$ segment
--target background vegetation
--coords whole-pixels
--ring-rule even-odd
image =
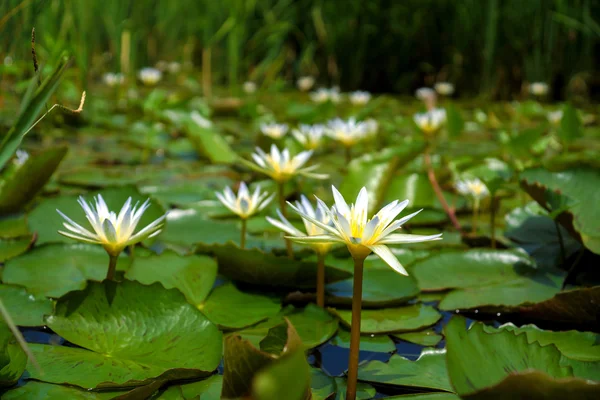
[[[553,85],[553,99],[561,99],[572,90],[598,92],[599,79],[592,74],[600,60],[600,2],[591,0],[309,0],[224,0],[172,1],[94,0],[78,1],[56,0],[3,0],[0,4],[0,56],[29,62],[27,42],[34,25],[39,33],[38,51],[46,61],[57,60],[63,49],[74,55],[83,86],[100,71],[111,70],[133,74],[139,68],[166,59],[200,67],[210,59],[214,83],[236,87],[247,78],[272,85],[276,80],[314,73],[322,84],[338,84],[344,89],[360,88],[378,92],[410,92],[417,87],[439,80],[452,80],[463,93],[487,93],[498,98],[510,98],[521,91],[523,81],[545,81]]]

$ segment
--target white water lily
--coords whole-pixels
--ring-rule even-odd
[[[103,81],[107,86],[112,87],[119,86],[123,84],[125,79],[124,75],[121,73],[107,73],[103,75]]]
[[[289,235],[302,238],[302,237],[322,235],[326,233],[323,228],[314,224],[305,218],[302,218],[306,233],[301,231],[291,224],[278,208],[277,213],[280,220],[275,219],[270,217],[266,217],[269,223],[285,232]],[[318,204],[315,209],[303,194],[301,200],[295,203],[297,209],[324,224],[333,227],[331,217],[327,209],[323,204]],[[319,254],[326,254],[330,249],[333,243],[310,243],[311,247]]]
[[[369,134],[369,126],[364,122],[360,122],[353,118],[346,120],[344,120],[337,118],[328,122],[325,131],[326,134],[346,147],[350,147],[362,140]]]
[[[454,93],[455,89],[454,85],[452,83],[446,82],[439,82],[434,85],[434,87],[435,91],[439,94],[443,96],[450,96]]]
[[[435,90],[432,89],[428,87],[424,87],[417,89],[415,92],[415,97],[421,101],[425,101],[431,98],[435,98],[437,96]]]
[[[310,76],[303,76],[299,78],[298,79],[296,83],[299,90],[305,92],[311,89],[314,85],[315,81],[314,77]]]
[[[153,86],[157,84],[161,80],[162,76],[162,72],[155,68],[147,67],[142,69],[138,73],[138,77],[143,84],[149,86]]]
[[[281,151],[273,144],[269,153],[265,153],[263,150],[257,147],[252,156],[255,163],[250,162],[242,159],[242,162],[249,167],[257,171],[265,174],[269,176],[278,183],[283,183],[298,175],[319,179],[326,179],[328,175],[311,172],[320,166],[318,165],[313,165],[309,167],[302,167],[309,160],[312,155],[312,151],[303,151],[293,157],[287,148]]]
[[[328,89],[326,88],[321,88],[309,94],[311,99],[311,100],[317,103],[324,103],[329,101],[333,103],[337,103],[341,100],[341,96],[339,92],[339,89],[335,88]]]
[[[554,125],[558,125],[561,121],[563,116],[563,111],[559,109],[559,110],[554,111],[550,112],[547,113],[547,117],[548,121]]]
[[[367,104],[370,100],[371,99],[371,95],[369,92],[365,91],[355,91],[348,94],[350,102],[354,105],[363,105]]]
[[[252,195],[244,182],[241,182],[237,195],[227,186],[222,193],[216,192],[216,196],[221,202],[226,207],[241,218],[246,219],[263,210],[274,198],[274,194],[271,195],[267,192],[261,192],[260,185],[257,185]]]
[[[363,259],[372,252],[377,255],[392,268],[401,274],[408,275],[406,271],[388,247],[389,244],[415,243],[440,239],[442,234],[428,235],[430,236],[392,233],[397,230],[406,222],[421,211],[416,212],[399,219],[395,220],[398,215],[408,204],[408,200],[400,201],[396,200],[383,207],[374,217],[368,220],[368,191],[363,187],[360,191],[354,204],[348,205],[337,189],[332,185],[332,190],[335,203],[329,210],[324,202],[317,198],[317,202],[327,213],[334,226],[323,223],[307,213],[290,203],[287,204],[303,218],[323,229],[325,234],[302,237],[289,236],[290,240],[300,243],[308,244],[329,243],[345,243],[354,259]]]
[[[244,81],[243,88],[244,92],[248,94],[252,94],[256,92],[257,88],[257,84],[251,81],[246,81],[245,83]]]
[[[303,145],[304,148],[308,150],[313,150],[317,148],[321,145],[323,138],[325,134],[325,127],[319,124],[313,125],[307,125],[301,124],[298,128],[293,130],[292,133],[298,142]]]
[[[488,196],[489,195],[489,191],[487,187],[480,179],[476,178],[466,179],[458,181],[455,186],[456,189],[460,194],[473,197],[475,200],[479,200]]]
[[[443,126],[446,121],[446,113],[444,109],[435,109],[422,113],[418,113],[413,116],[414,121],[419,128],[426,134],[431,134],[436,132]]]
[[[377,133],[379,129],[379,124],[375,119],[369,118],[364,121],[365,127],[366,127],[367,135],[371,136],[377,134]]]
[[[160,233],[165,219],[165,214],[134,234],[136,228],[142,216],[150,205],[149,198],[138,208],[138,203],[132,206],[132,200],[130,196],[121,209],[118,215],[109,209],[100,193],[95,199],[95,204],[90,201],[89,205],[81,195],[77,201],[83,209],[89,222],[92,226],[93,232],[83,227],[71,219],[59,210],[56,211],[66,220],[62,225],[68,230],[58,232],[67,237],[88,243],[101,244],[110,256],[116,257],[128,246],[133,245]]]
[[[288,124],[267,123],[263,123],[260,125],[260,129],[263,134],[274,139],[280,139],[285,136],[289,129]]]
[[[549,85],[543,82],[534,82],[529,85],[529,89],[530,93],[536,96],[543,96],[547,94],[549,90]]]

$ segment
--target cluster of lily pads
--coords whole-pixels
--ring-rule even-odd
[[[0,190],[0,258],[3,263],[0,288],[1,340],[0,382],[4,399],[52,398],[121,399],[367,399],[376,397],[401,399],[566,398],[597,398],[600,393],[599,312],[600,184],[597,116],[585,108],[548,106],[537,99],[508,104],[482,105],[452,98],[454,87],[445,81],[416,92],[417,101],[353,92],[349,102],[336,102],[337,89],[313,90],[315,78],[303,77],[294,84],[298,89],[274,94],[256,86],[239,99],[204,99],[194,82],[161,86],[163,75],[140,71],[140,85],[117,75],[92,88],[87,104],[59,116],[50,111],[38,122],[65,69],[58,69],[25,101],[16,120],[0,115],[12,125],[0,150],[3,169]],[[156,70],[173,75],[184,74],[167,63]],[[113,91],[113,86],[128,86],[128,93]]]

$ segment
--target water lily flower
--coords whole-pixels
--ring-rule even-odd
[[[138,72],[138,77],[143,84],[149,86],[153,86],[157,84],[161,80],[162,76],[162,72],[158,69],[149,67],[145,67]]]
[[[311,100],[317,103],[324,103],[329,101],[333,103],[337,103],[341,100],[341,96],[339,92],[339,89],[335,88],[328,89],[324,88],[321,88],[316,91],[310,93]]]
[[[302,232],[289,222],[287,218],[282,214],[280,210],[277,210],[279,220],[270,217],[266,217],[267,221],[284,232],[291,236],[296,237],[318,236],[327,233],[324,229],[303,218],[304,225],[306,233]],[[312,243],[310,245],[317,254],[317,305],[324,308],[325,290],[325,256],[331,248],[332,243]],[[321,204],[317,204],[315,209],[303,194],[301,200],[296,202],[296,208],[306,214],[314,218],[323,224],[334,227],[328,210]]]
[[[536,96],[543,96],[547,94],[549,90],[549,85],[543,82],[534,82],[529,85],[529,89],[530,93]]]
[[[263,134],[276,140],[281,138],[285,136],[289,128],[287,124],[268,123],[264,123],[260,125],[260,129]]]
[[[326,126],[325,133],[333,139],[339,142],[346,147],[350,147],[354,145],[358,142],[364,139],[368,131],[368,126],[363,122],[357,121],[354,117],[347,120],[343,120],[339,118],[328,121]]]
[[[273,144],[268,154],[261,149],[257,147],[252,155],[254,163],[243,160],[246,165],[255,170],[269,176],[275,181],[279,183],[283,183],[298,175],[319,179],[325,179],[329,176],[323,174],[319,174],[312,172],[320,166],[314,165],[307,167],[303,167],[312,155],[312,151],[303,151],[293,157],[287,148],[280,151],[278,147]]]
[[[354,91],[349,94],[349,98],[351,103],[354,105],[363,105],[367,104],[370,100],[371,99],[371,95],[369,92],[365,91]]]
[[[387,246],[389,244],[415,243],[441,239],[441,234],[426,236],[422,235],[404,234],[393,233],[405,223],[418,214],[420,210],[398,220],[394,220],[398,215],[408,204],[408,200],[391,202],[370,219],[368,219],[368,193],[365,187],[361,189],[354,204],[348,205],[339,191],[333,185],[332,188],[335,203],[329,210],[322,200],[317,198],[317,202],[326,210],[334,226],[325,224],[306,212],[290,203],[287,204],[303,218],[323,229],[325,234],[302,237],[288,237],[293,241],[306,244],[333,243],[345,243],[354,259],[365,259],[372,251],[392,268],[403,275],[407,275],[406,271]]]
[[[313,87],[315,82],[315,78],[311,76],[303,76],[299,78],[298,79],[296,83],[299,90],[305,92],[309,90]]]
[[[365,126],[367,135],[371,136],[377,134],[377,133],[379,129],[379,124],[375,119],[369,118],[364,121]]]
[[[471,197],[473,200],[473,213],[472,232],[476,234],[480,202],[481,200],[489,195],[489,191],[487,187],[480,179],[476,178],[466,179],[458,181],[455,186],[456,190],[462,195]]]
[[[125,79],[124,75],[121,73],[107,73],[103,75],[103,81],[107,86],[112,87],[119,86],[123,84]]]
[[[166,68],[168,72],[172,74],[176,74],[180,72],[181,70],[181,65],[179,62],[173,61],[169,63],[168,62],[167,68]]]
[[[417,89],[415,92],[415,97],[420,100],[422,101],[426,101],[428,99],[432,97],[436,98],[436,91],[428,87],[424,87]]]
[[[257,88],[257,84],[251,81],[246,81],[245,83],[244,81],[243,88],[244,92],[248,94],[252,94],[256,92]]]
[[[113,279],[117,257],[127,246],[134,245],[148,238],[154,237],[160,233],[165,219],[165,214],[134,234],[136,228],[144,213],[150,205],[150,199],[146,200],[138,209],[138,202],[132,206],[132,199],[129,197],[118,214],[110,210],[100,194],[94,198],[95,204],[86,202],[83,196],[79,197],[78,202],[84,211],[93,231],[88,230],[71,219],[59,210],[56,211],[67,221],[62,224],[68,231],[58,231],[61,235],[88,243],[101,244],[110,256],[110,261],[107,279]]]
[[[554,111],[550,112],[547,113],[547,117],[550,123],[554,125],[558,125],[561,121],[563,116],[563,111],[559,109],[559,110]]]
[[[451,96],[454,92],[455,88],[453,84],[448,82],[439,82],[434,85],[434,87],[435,91],[439,94],[443,96]]]
[[[305,149],[309,150],[313,150],[319,147],[322,142],[325,132],[325,128],[322,124],[308,125],[301,124],[298,128],[293,130],[292,133],[298,142],[303,145]]]
[[[421,131],[427,135],[433,134],[439,130],[443,126],[446,121],[446,113],[444,109],[435,109],[422,113],[418,113],[413,116],[414,121]]]
[[[236,196],[230,187],[226,187],[222,193],[216,192],[216,195],[222,204],[242,219],[247,219],[264,209],[274,199],[274,194],[269,195],[269,192],[261,192],[261,186],[257,185],[252,195],[244,182],[241,182]]]

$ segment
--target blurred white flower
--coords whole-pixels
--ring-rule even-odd
[[[273,144],[271,147],[270,153],[266,153],[261,149],[257,147],[252,156],[254,163],[241,159],[241,162],[253,169],[269,176],[276,182],[281,183],[288,181],[294,176],[299,175],[317,179],[326,179],[329,175],[313,173],[313,171],[320,166],[316,165],[303,168],[303,165],[309,160],[312,155],[312,151],[304,151],[292,157],[288,149],[281,151]]]
[[[298,142],[303,145],[304,148],[308,150],[313,150],[319,147],[322,142],[325,132],[325,127],[319,124],[313,125],[307,125],[301,124],[298,128],[293,130],[292,133]]]
[[[244,92],[248,94],[252,94],[256,92],[257,88],[257,84],[251,81],[246,81],[245,83],[244,81],[243,88]]]
[[[559,110],[554,111],[550,112],[547,113],[547,118],[553,125],[557,125],[561,122],[563,115],[563,111],[559,109]]]
[[[105,73],[103,76],[103,81],[107,86],[112,87],[119,86],[123,84],[125,80],[124,74],[120,73]]]
[[[270,195],[266,192],[261,192],[260,185],[257,185],[252,195],[244,182],[241,182],[236,196],[230,188],[226,187],[222,193],[216,192],[216,196],[221,202],[226,207],[241,218],[246,219],[261,211],[271,202],[274,197],[274,194]]]
[[[369,127],[365,122],[360,122],[353,118],[351,118],[345,121],[339,118],[337,118],[328,122],[325,131],[326,134],[333,139],[341,143],[346,147],[350,147],[362,140],[368,135]]]
[[[416,98],[422,101],[425,101],[429,99],[434,98],[437,96],[435,91],[432,89],[428,87],[423,87],[416,90],[415,95]]]
[[[130,196],[121,209],[118,215],[114,212],[109,210],[102,196],[98,195],[95,199],[95,204],[86,202],[81,195],[78,200],[85,213],[88,220],[93,228],[93,232],[83,227],[58,210],[57,211],[66,221],[63,225],[69,231],[58,231],[64,236],[88,243],[101,244],[110,256],[117,256],[127,247],[159,234],[166,216],[162,216],[134,234],[136,228],[142,216],[150,205],[150,199],[146,200],[138,209],[138,203],[132,206],[132,200]]]
[[[310,76],[303,76],[299,78],[298,79],[296,83],[299,90],[305,92],[311,89],[314,85],[315,81],[314,77]]]
[[[448,82],[439,82],[434,85],[434,87],[435,91],[439,94],[445,96],[451,96],[454,92],[455,88],[453,84]]]
[[[363,105],[367,104],[370,100],[371,99],[371,95],[369,92],[365,91],[356,91],[349,93],[349,97],[350,101],[353,105]]]
[[[263,134],[274,139],[280,139],[285,136],[289,129],[287,124],[267,123],[263,123],[260,125],[260,129]]]
[[[156,69],[157,69],[161,71],[166,71],[168,68],[168,62],[164,60],[159,60],[155,65]]]
[[[489,195],[489,192],[487,187],[480,179],[476,178],[466,179],[458,181],[455,186],[456,190],[461,194],[465,196],[471,196],[473,199],[478,200],[482,199]]]
[[[375,119],[369,118],[364,121],[365,127],[366,127],[367,135],[376,135],[379,129],[379,124]]]
[[[24,150],[18,149],[16,152],[15,157],[13,161],[15,165],[20,166],[24,164],[29,158],[29,156],[28,152]]]
[[[322,88],[310,93],[311,100],[317,103],[324,103],[329,101],[333,103],[337,103],[340,101],[341,97],[339,89],[333,88],[329,89],[325,88]]]
[[[6,55],[3,61],[4,65],[9,66],[11,66],[13,63],[13,59],[10,55]]]
[[[543,82],[534,82],[529,85],[529,89],[530,93],[536,96],[543,96],[547,94],[549,89],[549,85]]]
[[[167,64],[167,71],[172,74],[176,74],[180,72],[181,70],[181,65],[179,62],[173,61]]]
[[[161,80],[162,76],[161,71],[155,68],[147,67],[142,69],[138,73],[138,77],[143,84],[149,86],[153,86],[157,84]]]
[[[486,123],[488,119],[488,115],[483,111],[481,109],[477,109],[474,114],[474,117],[477,122],[481,124],[485,124]]]
[[[268,217],[266,217],[269,223],[280,229],[289,235],[296,237],[316,236],[325,234],[327,232],[321,227],[316,225],[304,218],[302,218],[305,228],[306,233],[301,231],[291,224],[278,208],[277,213],[280,220]],[[322,204],[318,204],[315,209],[305,196],[301,194],[301,200],[295,203],[297,209],[304,214],[306,214],[317,220],[324,225],[333,226],[329,212]],[[311,247],[319,254],[326,254],[330,249],[333,243],[311,243]]]
[[[291,208],[302,217],[322,229],[325,233],[301,237],[293,236],[287,237],[292,241],[308,245],[335,243],[345,243],[354,259],[365,259],[372,251],[392,268],[403,275],[409,275],[387,245],[391,244],[414,243],[441,239],[442,234],[428,236],[408,234],[398,234],[393,232],[400,229],[402,225],[420,212],[413,213],[398,220],[394,220],[398,215],[408,204],[408,200],[391,202],[370,219],[368,217],[368,192],[364,187],[360,190],[355,203],[348,205],[338,190],[332,186],[335,203],[329,210],[324,202],[317,198],[317,202],[327,214],[334,226],[324,223],[303,209],[299,208],[288,202]]]
[[[446,120],[446,113],[444,109],[437,108],[423,113],[418,113],[413,116],[414,121],[419,128],[426,134],[430,134],[434,133],[440,129],[444,124]]]

